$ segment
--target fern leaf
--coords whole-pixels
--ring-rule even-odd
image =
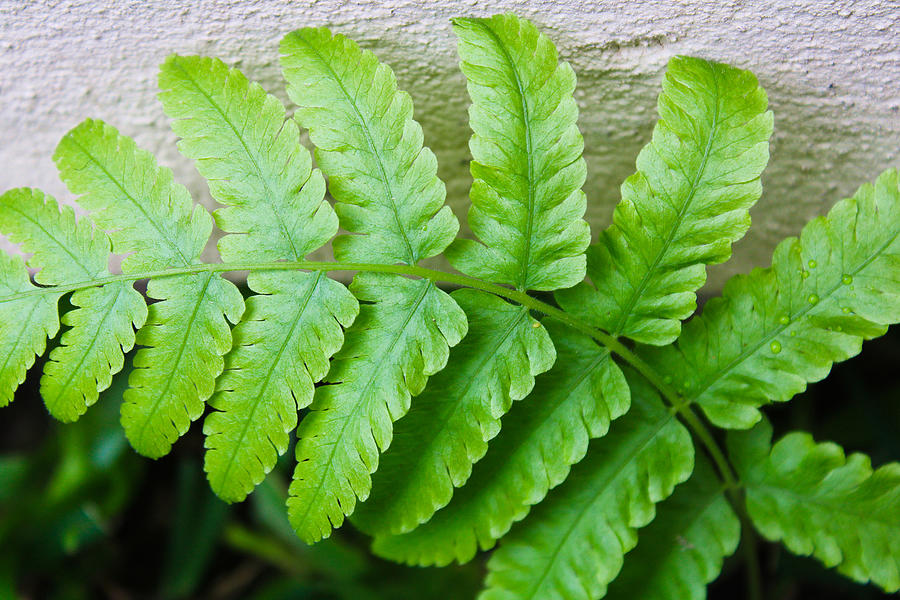
[[[606,350],[601,348],[589,338],[551,319],[543,321],[559,355],[551,371],[538,377],[529,401],[515,404],[503,420],[503,434],[492,441],[485,456],[475,464],[471,477],[453,495],[452,501],[424,524],[403,535],[378,535],[373,545],[374,551],[383,557],[416,565],[445,565],[454,560],[462,563],[471,560],[478,549],[487,550],[553,488],[565,479],[571,466],[584,458],[589,440],[606,434],[611,420],[623,415],[630,407],[630,393],[623,375]],[[375,493],[388,465],[388,461],[401,441],[399,430],[418,410],[425,396],[441,397],[449,387],[437,385],[444,373],[454,372],[455,357],[467,345],[465,341],[452,355],[447,369],[438,375],[398,428],[397,439],[376,476]],[[403,490],[400,478],[412,482],[414,473],[397,468],[398,481],[382,486],[396,498]],[[421,429],[407,426],[410,458],[420,449]],[[354,518],[369,513],[373,523],[388,517],[373,506],[374,495]],[[433,428],[446,422],[441,415],[431,415]],[[416,488],[419,494],[431,489],[419,483]]]
[[[135,331],[146,322],[148,311],[144,298],[132,286],[129,281],[76,291],[69,300],[76,308],[62,316],[62,323],[71,328],[62,335],[61,344],[51,352],[40,382],[41,395],[51,415],[64,422],[74,421],[99,399],[99,394],[111,385],[113,376],[124,367],[124,353],[132,349],[135,343]]]
[[[309,153],[300,143],[296,122],[286,120],[281,102],[217,59],[173,56],[163,64],[160,74],[161,99],[166,112],[172,117],[182,153],[197,160],[198,169],[209,180],[212,196],[226,207],[215,212],[216,222],[228,234],[219,241],[219,251],[225,261],[303,260],[307,254],[323,245],[337,232],[338,220],[332,208],[324,199],[325,185],[321,172],[312,168]],[[248,276],[248,286],[259,294],[248,301],[249,310],[235,331],[235,349],[227,356],[227,368],[209,404],[221,412],[211,413],[205,424],[207,453],[205,465],[213,490],[226,501],[241,501],[264,477],[287,448],[289,431],[296,426],[298,409],[308,406],[313,398],[313,385],[327,373],[331,355],[343,344],[342,326],[349,326],[358,312],[357,301],[344,287],[321,274],[273,273]]]
[[[458,222],[444,202],[445,189],[437,174],[437,162],[432,152],[424,147],[421,127],[412,117],[412,103],[408,94],[398,90],[393,72],[370,52],[361,50],[354,42],[341,35],[333,35],[326,29],[305,28],[291,33],[281,43],[281,60],[289,96],[298,106],[294,118],[309,132],[318,165],[329,178],[329,190],[337,202],[335,208],[343,228],[358,235],[341,235],[333,241],[335,257],[342,261],[393,264],[400,263],[413,264],[424,258],[440,254],[458,232]]]
[[[27,371],[34,363],[35,355],[41,356],[46,348],[47,339],[55,336],[59,329],[57,302],[62,294],[38,294],[24,295],[39,289],[31,283],[25,264],[19,259],[0,251],[0,407],[6,406],[13,401],[15,390],[24,381]]]
[[[102,121],[88,119],[66,134],[57,148],[54,158],[62,178],[73,193],[80,195],[78,203],[89,211],[93,222],[109,234],[114,252],[128,255],[122,262],[122,272],[151,271],[196,263],[210,235],[213,220],[201,205],[192,206],[192,199],[184,187],[174,182],[170,170],[158,167],[152,154],[137,147],[133,141]]]
[[[702,315],[688,323],[676,346],[644,352],[648,359],[675,381],[688,400],[697,402],[716,425],[729,428],[748,428],[761,418],[757,408],[769,402],[784,402],[805,389],[807,383],[825,378],[833,362],[845,360],[860,352],[862,341],[882,335],[888,324],[900,322],[900,275],[897,268],[900,253],[900,179],[896,170],[888,170],[879,177],[874,185],[863,185],[852,198],[841,201],[824,217],[815,218],[803,229],[800,238],[788,238],[776,248],[771,267],[735,277],[726,284],[722,297],[708,302]]]
[[[500,418],[514,403],[532,392],[536,376],[553,366],[556,355],[554,346],[545,328],[530,316],[526,308],[511,304],[492,295],[470,289],[454,292],[453,297],[467,315],[470,330],[461,344],[453,350],[446,368],[433,378],[424,392],[418,396],[408,415],[398,422],[391,448],[384,456],[373,481],[373,494],[354,514],[354,524],[367,533],[380,535],[405,533],[431,518],[435,511],[449,502],[455,488],[464,484],[472,471],[472,465],[484,456],[489,442],[500,430]]]
[[[655,516],[655,504],[669,496],[677,484],[689,478],[693,467],[693,446],[688,432],[675,420],[673,411],[664,407],[655,391],[637,377],[629,377],[632,393],[632,408],[606,436],[590,443],[586,458],[573,468],[571,475],[507,535],[488,563],[487,589],[479,596],[485,600],[571,600],[600,598],[622,567],[623,557],[637,542],[636,529],[648,524]]]
[[[313,398],[314,386],[329,371],[329,358],[344,344],[342,326],[349,327],[359,310],[356,300],[344,286],[320,273],[253,273],[248,278],[249,287],[260,294],[249,299],[244,319],[233,331],[235,348],[226,358],[226,368],[217,385],[218,389],[209,404],[220,412],[213,412],[205,419],[204,432],[207,436],[205,466],[214,492],[227,501],[242,501],[274,466],[278,456],[287,451],[289,432],[296,428],[298,409],[309,405]]]
[[[589,226],[582,218],[587,203],[581,188],[586,178],[586,166],[582,156],[583,140],[577,126],[578,109],[574,100],[575,74],[567,62],[559,63],[554,44],[531,23],[508,13],[487,19],[454,19],[462,68],[472,100],[470,115],[473,182],[468,224],[483,244],[472,240],[457,240],[445,253],[455,268],[473,276],[523,289],[548,290],[572,286],[583,279],[585,271],[584,251],[590,242]]]
[[[677,57],[670,60],[658,104],[659,118],[651,142],[638,154],[636,171],[621,187],[622,198],[613,215],[613,224],[588,251],[588,273],[594,286],[585,283],[556,295],[563,308],[616,336],[624,335],[640,342],[657,345],[668,344],[678,336],[682,320],[693,314],[696,304],[695,292],[706,280],[705,264],[725,262],[731,255],[731,244],[744,235],[750,224],[749,209],[762,195],[759,177],[768,160],[768,142],[773,126],[772,112],[766,111],[767,97],[750,72],[694,58]]]
[[[304,540],[312,542],[328,536],[332,527],[341,526],[345,516],[353,512],[357,498],[366,499],[371,488],[371,475],[378,466],[379,454],[391,443],[393,423],[409,410],[410,396],[421,393],[429,377],[446,365],[450,346],[456,345],[466,333],[466,316],[451,297],[426,280],[414,280],[392,275],[361,273],[351,283],[351,290],[362,303],[359,316],[347,332],[347,341],[335,358],[324,382],[329,384],[317,388],[313,404],[298,428],[297,465],[291,486],[288,507],[291,523]]]
[[[58,285],[67,283],[88,281],[108,274],[107,267],[110,245],[105,235],[99,231],[95,238],[89,220],[81,219],[76,223],[74,211],[69,207],[60,207],[54,199],[39,190],[28,188],[17,188],[6,192],[0,198],[0,230],[14,243],[21,244],[24,251],[33,254],[28,262],[29,266],[39,270],[35,275],[35,282],[44,285]]]
[[[847,456],[838,445],[831,443],[815,443],[809,434],[797,432],[786,435],[772,446],[772,428],[765,420],[749,431],[730,433],[729,448],[746,490],[747,510],[754,525],[769,540],[783,542],[793,553],[812,556],[857,582],[872,582],[891,593],[900,591],[900,463],[890,463],[873,471],[869,457],[858,453]]]
[[[63,334],[60,346],[52,350],[41,380],[41,394],[50,413],[62,421],[74,421],[96,402],[100,392],[109,387],[113,375],[122,369],[125,353],[134,346],[134,330],[145,322],[147,311],[143,297],[128,283],[115,283],[96,289],[87,289],[74,293],[70,301],[79,308],[63,316],[62,322],[71,328]],[[83,218],[76,222],[73,210],[68,207],[60,207],[54,199],[37,190],[22,188],[8,191],[0,197],[0,228],[11,241],[22,244],[23,250],[32,254],[28,265],[39,270],[34,277],[37,282],[46,285],[59,285],[75,282],[82,282],[109,275],[107,268],[110,242],[103,232],[94,232],[88,219]]]
[[[327,242],[337,232],[338,222],[333,210],[324,199],[325,183],[320,171],[312,169],[309,153],[300,143],[297,123],[285,119],[285,109],[278,99],[266,93],[258,84],[252,83],[237,69],[230,69],[217,58],[173,56],[162,65],[159,78],[163,108],[173,120],[173,130],[181,137],[179,148],[184,155],[197,160],[198,171],[209,181],[212,198],[227,207],[215,211],[216,224],[223,230],[234,235],[223,236],[218,245],[223,261],[230,262],[278,260],[298,261]]]
[[[137,451],[149,457],[155,458],[167,454],[175,440],[186,432],[191,422],[202,415],[206,399],[213,393],[215,381],[223,368],[223,357],[232,347],[231,333],[226,318],[233,323],[237,322],[244,308],[242,295],[231,282],[210,273],[150,280],[147,295],[162,301],[150,305],[147,323],[138,333],[136,343],[147,347],[136,353],[121,412],[121,421],[130,442]]]
[[[621,573],[613,582],[606,596],[610,600],[622,599],[661,600],[705,600],[706,586],[717,578],[722,569],[724,558],[733,554],[739,543],[741,531],[740,522],[724,496],[723,488],[711,465],[700,455],[697,459],[694,472],[688,482],[678,487],[671,498],[660,504],[656,518],[646,529],[641,531],[637,547],[629,554]]]
[[[226,319],[236,324],[243,311],[243,298],[233,283],[211,273],[158,278],[148,282],[147,295],[160,301],[150,306],[146,323],[137,334],[136,343],[146,347],[137,352],[122,408],[122,424],[135,450],[153,458],[167,454],[173,442],[202,414],[205,400],[213,393],[214,383],[223,368],[222,356],[232,348],[231,333]],[[108,230],[114,253],[131,253],[122,263],[123,272],[154,270],[198,264],[212,227],[211,218],[202,206],[194,206],[186,189],[174,182],[170,170],[158,167],[152,154],[137,148],[133,141],[100,121],[86,120],[63,138],[54,157],[64,180],[101,229]]]

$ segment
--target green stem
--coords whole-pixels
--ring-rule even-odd
[[[747,570],[747,591],[749,600],[762,600],[762,581],[758,553],[756,534],[746,510],[742,486],[725,455],[709,430],[697,414],[689,404],[689,402],[673,407],[703,445],[714,462],[725,485],[725,493],[741,521],[742,539],[742,548]]]
[[[716,466],[726,486],[728,493],[736,492],[741,488],[738,480],[727,459],[712,434],[694,410],[688,405],[676,406],[676,411],[705,447]]]
[[[747,575],[748,596],[749,600],[763,600],[762,581],[762,577],[758,554],[757,535],[742,505],[738,511],[741,522],[743,553],[747,570]]]

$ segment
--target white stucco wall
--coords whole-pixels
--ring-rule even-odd
[[[589,217],[595,232],[607,224],[622,180],[632,169],[635,156],[648,137],[655,118],[655,100],[662,71],[669,56],[685,52],[754,70],[767,90],[777,119],[770,166],[764,177],[765,195],[753,212],[755,227],[738,246],[731,266],[712,269],[712,287],[718,286],[727,273],[766,263],[775,243],[888,166],[900,166],[900,1],[683,1],[611,0],[598,2],[533,0],[480,3],[473,0],[438,0],[377,2],[269,0],[206,0],[126,2],[0,0],[0,189],[34,185],[65,200],[72,198],[57,178],[51,155],[60,136],[87,116],[105,119],[155,153],[199,199],[210,203],[205,185],[190,163],[176,154],[175,141],[156,98],[156,67],[169,52],[217,55],[286,100],[277,64],[279,38],[296,27],[324,24],[359,41],[393,67],[402,86],[412,94],[427,141],[439,158],[451,206],[464,221],[468,190],[466,100],[449,21],[455,15],[484,15],[510,10],[535,21],[553,39],[579,76],[578,97],[589,168]]]

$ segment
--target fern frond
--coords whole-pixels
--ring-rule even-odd
[[[454,300],[428,280],[413,280],[393,275],[361,273],[351,283],[351,291],[362,303],[359,316],[347,332],[347,342],[337,354],[325,379],[326,385],[317,388],[314,401],[299,427],[296,453],[298,462],[290,489],[288,507],[291,523],[304,540],[312,542],[328,536],[355,508],[357,498],[366,499],[371,488],[370,474],[377,469],[380,454],[391,443],[393,423],[408,411],[411,397],[422,392],[429,377],[446,366],[450,346],[456,345],[466,333],[466,317]]]
[[[278,99],[266,93],[258,84],[252,83],[237,69],[230,69],[219,59],[192,56],[187,57],[172,55],[162,64],[159,76],[160,97],[164,110],[173,120],[172,128],[181,139],[177,145],[184,155],[197,160],[197,168],[208,181],[213,199],[227,206],[214,212],[217,225],[227,233],[217,244],[225,262],[280,260],[300,260],[323,245],[337,232],[338,220],[328,202],[324,200],[325,182],[319,170],[313,170],[309,153],[300,143],[297,125],[293,120],[285,120],[285,109]]]
[[[380,535],[406,533],[431,518],[435,511],[449,502],[455,488],[464,484],[472,471],[472,465],[484,456],[489,442],[500,430],[500,418],[514,403],[531,393],[537,375],[549,369],[556,358],[553,342],[544,327],[530,316],[527,309],[476,290],[464,289],[451,294],[468,317],[469,330],[464,340],[452,351],[447,367],[435,376],[404,418],[398,422],[390,450],[385,454],[373,481],[373,494],[354,515],[354,524],[368,533]]]
[[[125,353],[133,347],[135,338],[134,328],[139,328],[146,320],[147,310],[143,297],[128,283],[114,283],[101,288],[81,290],[72,295],[71,301],[77,308],[63,316],[62,323],[72,328],[63,333],[60,345],[52,351],[41,381],[41,394],[50,413],[58,419],[68,422],[76,420],[98,399],[99,393],[109,387],[113,375],[122,369]],[[54,199],[37,190],[20,187],[0,195],[0,229],[11,241],[22,244],[22,249],[33,254],[27,264],[36,269],[35,282],[50,286],[95,279],[109,274],[107,268],[110,246],[108,238],[101,232],[94,232],[89,220],[84,217],[76,222],[74,211],[68,207],[60,207]]]
[[[637,529],[648,524],[655,515],[655,504],[669,496],[676,485],[688,479],[693,467],[694,452],[689,433],[677,422],[672,411],[663,405],[657,393],[638,377],[630,376],[628,380],[632,391],[632,408],[606,436],[591,442],[586,458],[573,468],[565,483],[558,487],[506,536],[488,563],[487,589],[479,596],[485,600],[571,600],[600,598],[622,567],[624,554],[634,547],[637,541]]]
[[[146,295],[162,301],[150,306],[146,323],[137,334],[136,343],[146,347],[137,352],[122,408],[122,424],[131,443],[138,452],[154,458],[166,454],[175,440],[202,414],[205,400],[213,393],[214,383],[223,368],[222,356],[231,349],[231,332],[226,320],[236,323],[243,311],[243,297],[233,284],[213,273],[177,275],[149,281]],[[104,122],[87,120],[68,133],[60,143],[54,157],[63,179],[73,193],[80,194],[79,203],[88,209],[97,225],[108,232],[114,253],[131,253],[122,261],[122,271],[155,270],[198,264],[212,227],[212,219],[202,206],[194,206],[186,188],[174,182],[170,170],[158,167],[154,157]]]
[[[46,349],[47,339],[55,336],[59,329],[57,302],[62,294],[48,294],[19,296],[24,293],[36,291],[37,287],[32,284],[24,261],[0,251],[0,407],[6,406],[13,401],[15,391],[24,380],[28,369],[33,365],[36,356],[42,355]]]
[[[610,586],[606,597],[610,600],[705,600],[706,586],[717,578],[722,569],[724,558],[733,554],[739,543],[741,531],[740,522],[724,496],[722,484],[708,461],[699,455],[691,478],[676,489],[672,497],[660,504],[654,521],[640,533],[637,547],[628,556],[621,573]]]
[[[312,169],[310,154],[300,143],[296,122],[285,120],[285,111],[280,101],[217,59],[171,56],[160,69],[161,102],[173,121],[182,153],[197,160],[198,169],[209,180],[212,196],[226,207],[215,212],[217,225],[228,233],[217,244],[224,261],[298,261],[327,242],[337,231],[338,217],[324,198],[325,184],[321,171]],[[297,409],[307,407],[313,399],[314,386],[328,371],[330,357],[343,345],[343,328],[350,325],[359,311],[356,300],[345,287],[320,273],[251,273],[247,285],[259,295],[248,300],[248,312],[234,332],[236,348],[226,357],[227,367],[209,404],[220,411],[209,415],[205,424],[207,453],[205,465],[213,490],[226,501],[242,501],[274,466],[278,456],[287,450],[289,432],[297,425]]]
[[[593,284],[583,283],[556,296],[566,310],[616,336],[624,335],[640,342],[657,345],[668,344],[678,336],[682,321],[696,308],[695,292],[706,280],[705,264],[725,262],[731,255],[731,244],[743,236],[750,224],[749,209],[762,195],[759,178],[768,161],[768,140],[773,130],[773,114],[766,110],[768,98],[751,72],[694,58],[676,57],[669,62],[658,104],[659,118],[651,141],[637,157],[637,170],[621,187],[622,198],[613,215],[613,224],[588,251],[588,274]]]
[[[420,259],[440,254],[458,232],[458,222],[444,202],[446,188],[437,176],[437,162],[432,152],[424,146],[421,126],[412,118],[413,108],[409,94],[398,90],[394,73],[370,52],[361,50],[353,41],[324,29],[305,28],[289,34],[281,43],[282,65],[289,97],[298,105],[294,118],[309,132],[318,165],[329,178],[329,191],[337,202],[335,206],[342,227],[355,235],[341,235],[332,243],[337,260],[390,264],[416,264]]]
[[[810,434],[797,432],[786,435],[772,446],[772,427],[764,420],[749,432],[732,432],[729,436],[729,448],[746,490],[747,510],[754,525],[768,540],[783,542],[793,553],[814,556],[827,566],[858,582],[872,582],[890,593],[900,591],[900,463],[890,463],[873,471],[869,457],[856,453],[849,456],[835,443],[815,443]]]
[[[550,290],[572,286],[583,279],[585,270],[584,250],[590,242],[589,226],[582,218],[587,203],[581,188],[586,178],[586,166],[582,156],[583,140],[577,126],[578,109],[574,100],[575,74],[567,62],[559,63],[555,45],[528,21],[507,13],[487,19],[454,19],[462,67],[472,101],[470,115],[473,182],[468,224],[483,244],[472,240],[457,240],[445,253],[454,267],[470,275],[521,289]]]
[[[329,370],[329,359],[344,343],[342,327],[349,327],[360,310],[356,300],[344,286],[320,273],[289,273],[253,273],[248,278],[249,287],[260,294],[249,299],[243,321],[233,330],[234,350],[227,355],[225,370],[209,403],[217,412],[210,413],[204,424],[207,451],[205,465],[213,491],[227,501],[242,501],[274,466],[279,456],[288,450],[288,435],[297,425],[298,409],[307,407],[313,398],[314,384],[322,379]]]
[[[451,502],[414,530],[401,535],[380,535],[374,540],[373,550],[382,557],[417,565],[445,565],[453,561],[466,562],[473,558],[478,549],[487,550],[553,488],[566,478],[571,466],[584,457],[590,439],[605,435],[612,420],[624,414],[630,406],[630,393],[624,377],[607,350],[599,347],[592,339],[551,319],[542,321],[554,342],[558,355],[552,370],[538,377],[529,401],[516,403],[503,419],[503,432],[490,445],[485,456],[475,464],[471,477],[453,495]],[[407,451],[411,458],[418,452],[421,428],[402,426],[418,412],[425,396],[441,397],[449,387],[436,385],[453,367],[456,356],[473,336],[475,324],[472,320],[473,331],[451,356],[450,364],[417,401],[408,417],[399,423],[396,443],[386,455],[384,463],[376,476],[375,491],[400,440],[400,429],[408,430]],[[405,481],[413,481],[411,472],[398,468],[396,481],[382,487],[395,498]],[[369,509],[373,503],[371,498],[356,517],[370,513],[371,522],[387,519],[384,512]],[[442,415],[431,415],[431,428],[444,426]],[[420,484],[414,489],[420,495],[432,489]]]
[[[888,170],[873,185],[863,185],[853,197],[837,203],[826,217],[815,218],[803,230],[799,238],[788,238],[776,248],[771,267],[736,276],[725,285],[722,297],[708,302],[702,315],[689,322],[675,346],[661,349],[647,349],[644,355],[673,381],[689,401],[697,402],[716,425],[729,428],[748,428],[761,418],[757,408],[770,402],[784,402],[805,389],[808,383],[825,378],[833,363],[857,355],[864,340],[882,335],[890,324],[900,322],[900,196],[900,179],[896,170]]]

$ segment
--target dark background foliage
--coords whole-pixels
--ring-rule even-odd
[[[118,423],[119,404],[127,381],[128,365],[101,399],[76,425],[63,425],[49,418],[38,395],[40,360],[18,391],[15,402],[0,413],[0,598],[80,600],[89,598],[178,600],[183,598],[272,600],[291,599],[340,600],[474,599],[483,579],[485,555],[463,567],[409,568],[382,561],[369,553],[367,539],[347,525],[323,542],[309,548],[294,536],[285,516],[284,501],[291,468],[290,452],[247,502],[229,507],[210,493],[202,471],[202,428],[198,422],[176,446],[172,454],[158,461],[143,460],[130,449]],[[812,431],[817,441],[831,440],[842,444],[847,452],[867,452],[876,466],[900,458],[900,402],[900,373],[894,370],[900,361],[900,333],[896,331],[865,345],[861,356],[836,366],[830,376],[790,402],[767,409],[778,435],[797,429]],[[796,557],[777,544],[760,543],[758,548],[765,598],[775,600],[808,599],[873,599],[889,597],[872,586],[860,586],[824,568],[814,559]],[[737,600],[745,597],[746,577],[740,548],[710,589],[710,599]]]

